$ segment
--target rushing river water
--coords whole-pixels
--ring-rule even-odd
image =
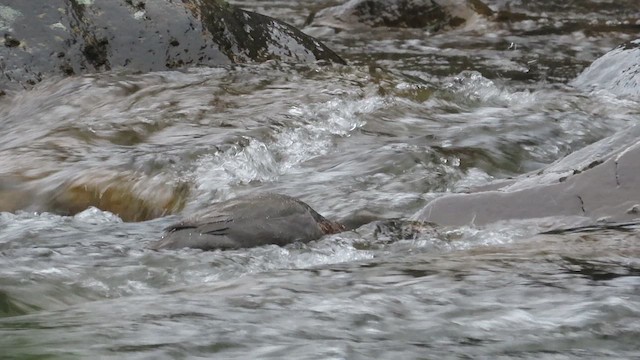
[[[527,15],[499,22],[480,18],[461,28],[431,35],[424,30],[359,28],[339,32],[318,26],[305,29],[349,60],[350,66],[294,65],[271,63],[134,75],[119,72],[45,81],[32,90],[0,96],[0,285],[0,359],[150,359],[175,358],[300,359],[577,358],[584,359],[640,357],[640,228],[537,236],[540,231],[563,224],[563,218],[493,224],[485,227],[437,228],[419,224],[371,221],[398,218],[408,220],[430,200],[446,192],[461,192],[490,181],[533,171],[637,122],[639,103],[603,92],[584,93],[566,84],[594,59],[638,33],[633,20],[640,17],[635,1],[530,2],[494,1],[491,6]],[[310,243],[217,252],[189,250],[151,252],[147,248],[180,213],[187,214],[226,198],[270,190],[299,197],[324,215],[359,228]],[[238,5],[302,26],[311,10],[336,1],[282,1],[236,1]],[[122,217],[88,206],[97,202],[122,213]]]

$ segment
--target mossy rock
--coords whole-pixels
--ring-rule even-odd
[[[220,0],[111,0],[107,1],[85,0],[54,0],[40,1],[6,0],[0,6],[0,70],[3,74],[0,89],[15,88],[29,88],[51,75],[65,76],[97,72],[115,69],[126,69],[133,72],[147,72],[197,66],[215,66],[233,63],[262,62],[268,60],[295,62],[321,61],[345,63],[340,57],[320,42],[287,24],[269,17],[239,9]]]

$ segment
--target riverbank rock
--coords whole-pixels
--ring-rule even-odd
[[[616,95],[635,98],[640,98],[640,38],[622,45],[612,50],[596,60],[575,79],[571,84],[576,87],[587,90],[593,90],[604,89]]]
[[[269,17],[236,8],[221,0],[112,0],[106,1],[84,0],[59,0],[39,1],[7,0],[0,3],[0,69],[2,76],[0,88],[28,88],[52,75],[64,76],[97,72],[122,68],[134,72],[160,71],[184,67],[205,66],[273,60],[292,62],[322,61],[344,63],[339,56],[317,40],[287,24]]]
[[[319,26],[326,26],[341,30],[345,30],[356,24],[362,24],[373,27],[391,27],[426,28],[436,31],[449,27],[456,27],[464,24],[471,18],[478,15],[488,16],[492,14],[491,9],[479,0],[351,0],[341,5],[327,8],[311,15],[306,25]]]
[[[592,222],[603,221],[620,222],[632,220],[640,217],[640,194],[638,187],[640,178],[640,124],[572,153],[541,171],[514,179],[500,182],[474,193],[445,195],[432,201],[415,215],[416,219],[432,222],[442,225],[462,226],[467,225],[482,225],[503,220],[529,219],[561,216],[565,217],[575,216]]]
[[[482,225],[499,221],[556,217],[574,218],[587,223],[602,222],[624,222],[640,218],[640,194],[638,187],[640,180],[640,125],[635,125],[575,152],[538,172],[524,175],[514,179],[499,181],[467,194],[448,194],[432,201],[413,217],[418,220],[453,226],[472,225]],[[573,81],[574,86],[589,90],[604,89],[618,95],[637,98],[640,94],[640,41],[636,40],[623,45],[602,56]],[[568,226],[577,224],[564,224]]]

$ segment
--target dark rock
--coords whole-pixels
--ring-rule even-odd
[[[637,209],[640,205],[640,193],[638,187],[640,178],[640,124],[602,140],[572,154],[551,165],[542,171],[502,183],[498,189],[473,193],[445,195],[431,202],[414,217],[419,220],[432,222],[442,225],[481,225],[502,220],[523,219],[563,216],[576,216],[597,221],[623,222],[638,218]]]
[[[453,237],[446,233],[440,231],[439,227],[434,224],[429,223],[396,218],[378,220],[362,225],[353,231],[358,236],[353,243],[354,248],[361,250],[381,250],[393,244],[400,246],[405,246],[411,248],[414,242],[423,242],[427,241],[435,246],[439,242],[446,243],[452,240]],[[396,244],[399,242],[405,244]]]
[[[338,29],[347,29],[355,24],[363,24],[373,27],[383,26],[388,27],[426,28],[436,31],[449,27],[456,27],[462,25],[473,16],[480,14],[488,16],[492,14],[492,10],[479,0],[351,0],[342,5],[328,8],[311,15],[306,25],[321,26],[327,26]]]
[[[587,90],[595,90],[604,89],[616,95],[636,98],[640,98],[640,39],[629,42],[618,47],[604,55],[596,60],[574,80],[571,84],[576,87]]]
[[[4,42],[5,46],[11,48],[16,47],[20,45],[20,41],[12,37],[8,34],[5,34],[4,37]]]
[[[192,218],[169,227],[163,239],[152,245],[152,249],[198,248],[204,250],[245,248],[272,244],[281,246],[296,242],[307,242],[318,239],[326,234],[331,234],[346,230],[343,225],[328,220],[313,210],[310,206],[299,200],[288,196],[276,194],[264,194],[259,196],[247,197],[240,197],[212,205],[211,208],[193,216]]]
[[[15,316],[25,315],[29,313],[41,310],[39,307],[28,304],[11,296],[5,289],[0,290],[0,318]]]
[[[399,219],[388,219],[375,222],[375,229],[372,235],[373,239],[377,242],[383,241],[390,242],[394,242],[400,240],[413,240],[420,237],[424,237],[425,234],[429,234],[433,237],[440,235],[437,230],[437,227],[426,222],[414,221]]]
[[[186,0],[180,1],[162,0],[146,1],[116,0],[104,1],[56,0],[40,1],[6,0],[0,6],[0,29],[4,34],[4,46],[0,48],[0,68],[2,72],[1,89],[17,84],[25,89],[51,75],[83,74],[121,68],[136,72],[161,71],[178,67],[205,66],[272,60],[292,62],[321,61],[344,63],[342,59],[320,42],[289,25],[269,17],[238,9],[221,0]]]

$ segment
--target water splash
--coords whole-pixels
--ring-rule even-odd
[[[385,104],[381,98],[369,97],[358,100],[331,100],[327,102],[309,105],[294,106],[289,109],[286,127],[276,129],[273,135],[263,140],[253,137],[245,136],[236,144],[218,153],[204,155],[198,159],[192,176],[199,194],[213,194],[218,200],[228,196],[229,189],[233,186],[255,182],[269,182],[277,180],[281,175],[292,171],[300,164],[319,156],[328,154],[335,149],[336,138],[348,137],[351,133],[366,124],[361,115],[373,112]]]
[[[486,106],[495,106],[508,107],[516,105],[519,106],[527,106],[536,103],[538,99],[535,92],[526,91],[515,91],[500,87],[496,82],[485,77],[479,71],[464,71],[454,77],[450,78],[445,81],[443,88],[455,95],[464,103],[474,104],[481,103]]]

